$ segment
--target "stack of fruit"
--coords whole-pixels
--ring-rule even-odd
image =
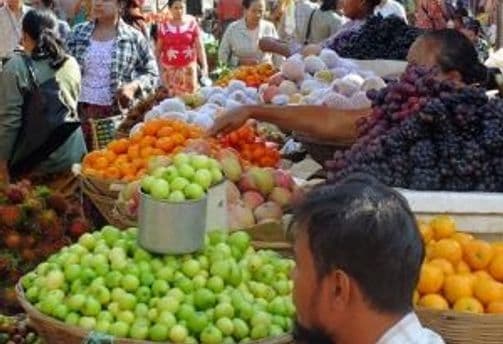
[[[254,166],[265,167],[276,167],[280,160],[280,154],[277,148],[277,144],[264,141],[257,133],[254,127],[250,125],[245,125],[239,129],[220,138],[220,142],[223,147],[229,147],[237,150],[244,161]]]
[[[204,198],[209,188],[223,180],[223,175],[220,164],[217,160],[208,157],[204,155],[179,153],[173,157],[173,164],[166,167],[159,167],[153,171],[152,175],[145,176],[141,182],[141,190],[156,200],[174,202],[182,202],[186,200],[198,200]]]
[[[426,248],[426,259],[422,267],[419,282],[414,297],[414,302],[418,306],[442,310],[452,309],[459,312],[488,313],[503,313],[503,242],[489,243],[485,241],[475,239],[472,235],[456,231],[456,226],[454,220],[447,216],[440,216],[429,222],[420,222],[420,228]]]
[[[229,227],[233,229],[242,229],[251,227],[255,225],[270,222],[280,222],[284,214],[284,211],[289,209],[295,199],[299,197],[300,191],[292,177],[288,172],[271,168],[252,167],[246,170],[242,166],[237,156],[230,151],[223,151],[220,157],[220,161],[225,176],[234,183],[229,183],[227,189],[227,197],[229,216]]]
[[[9,316],[0,315],[0,344],[42,344],[42,340],[36,334],[33,329],[31,329],[25,316],[21,315],[9,317]]]
[[[31,269],[37,264],[62,247],[89,230],[89,224],[83,216],[81,206],[70,204],[59,193],[54,193],[46,187],[33,187],[29,181],[22,181],[18,183],[6,186],[0,190],[0,274],[2,278],[0,282],[0,308],[9,312],[17,307],[16,297],[13,288],[22,274]]]
[[[231,80],[240,80],[246,83],[246,85],[250,87],[254,87],[258,88],[261,84],[267,81],[276,71],[272,65],[268,64],[262,64],[254,66],[243,66],[239,67],[216,82],[216,86],[226,87]]]
[[[222,232],[211,232],[206,239],[206,246],[202,252],[191,255],[177,256],[154,256],[137,246],[137,229],[131,229],[122,232],[108,225],[100,231],[82,236],[77,244],[63,249],[21,279],[25,296],[38,310],[70,325],[75,325],[87,330],[110,334],[115,337],[189,344],[194,343],[213,344],[241,342],[279,336],[292,329],[292,321],[295,311],[291,297],[293,284],[289,277],[295,262],[280,257],[276,252],[262,250],[257,251],[250,246],[251,239],[246,233],[238,232],[228,235]]]
[[[105,149],[91,152],[85,156],[82,165],[84,175],[110,180],[134,181],[138,179],[144,175],[147,169],[149,159],[156,156],[169,155],[177,152],[190,143],[190,140],[202,137],[203,133],[199,127],[188,124],[182,121],[163,119],[156,119],[146,122],[143,126],[141,130],[133,135],[128,139],[121,139],[112,141]]]

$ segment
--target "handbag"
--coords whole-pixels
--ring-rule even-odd
[[[9,160],[9,171],[11,175],[21,175],[30,172],[39,164],[45,160],[71,136],[80,126],[80,121],[75,110],[69,108],[60,98],[61,91],[55,76],[39,84],[33,66],[31,58],[22,54],[28,70],[30,88],[25,93],[23,99],[21,128],[16,138],[14,149]]]

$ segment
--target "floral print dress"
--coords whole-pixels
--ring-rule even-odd
[[[171,95],[181,95],[194,92],[199,88],[197,74],[197,45],[201,34],[200,29],[195,19],[191,18],[189,21],[180,25],[174,25],[168,21],[160,25],[158,35],[160,46],[160,62],[163,70],[162,75],[162,80],[165,87],[169,90]]]

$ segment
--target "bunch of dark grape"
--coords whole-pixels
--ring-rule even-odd
[[[342,44],[338,44],[336,50],[342,57],[360,59],[377,59],[406,60],[409,49],[412,44],[423,32],[422,30],[408,25],[401,19],[395,16],[392,16],[384,18],[379,14],[368,19],[358,32],[348,37],[346,41]]]
[[[22,315],[9,317],[9,316],[0,315],[0,343],[13,344],[43,344],[42,339],[38,337],[38,336],[30,326],[28,325],[26,317]]]
[[[339,152],[327,164],[332,180],[339,180],[354,172],[363,172],[372,174],[388,185],[418,190],[484,191],[490,192],[503,191],[503,98],[488,99],[484,89],[471,86],[457,87],[452,83],[435,78],[437,71],[410,66],[401,80],[370,96],[373,101],[373,112],[370,117],[360,123],[360,135],[356,143],[347,152]]]

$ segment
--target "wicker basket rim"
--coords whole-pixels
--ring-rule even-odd
[[[82,338],[86,338],[89,332],[78,327],[66,324],[60,321],[45,315],[38,311],[25,297],[23,288],[21,282],[17,282],[15,289],[17,298],[21,305],[28,315],[28,318],[35,318],[44,323],[44,326],[49,327],[49,326],[61,329],[67,330]],[[250,342],[250,344],[272,344],[291,343],[293,339],[292,334],[287,334],[273,338],[269,338],[259,341]],[[158,344],[159,342],[144,341],[125,338],[118,338],[115,342],[125,344]],[[170,344],[172,342],[164,342],[162,343]]]
[[[488,321],[497,323],[500,328],[503,324],[503,314],[489,314],[485,313],[479,314],[480,313],[460,312],[452,310],[441,310],[431,309],[423,307],[416,307],[415,312],[420,314],[428,316],[437,316],[451,319],[455,318],[460,319],[460,318],[473,320],[477,322],[484,322],[486,325]]]

